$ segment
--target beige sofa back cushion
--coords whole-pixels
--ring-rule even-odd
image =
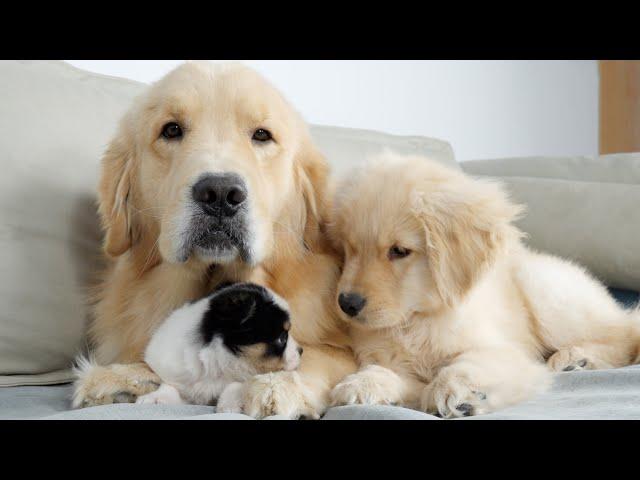
[[[100,266],[100,234],[95,207],[95,193],[99,160],[121,116],[145,85],[136,82],[89,73],[56,61],[0,62],[0,160],[0,340],[0,385],[43,384],[67,381],[71,378],[68,368],[75,354],[83,348],[87,315],[86,300],[87,287]],[[363,153],[376,151],[386,146],[399,151],[421,153],[452,163],[453,157],[448,143],[437,140],[413,137],[404,138],[372,132],[326,127],[314,127],[313,132],[321,148],[340,168],[359,159]]]
[[[586,157],[540,158],[540,157],[471,161],[461,163],[463,170],[474,175],[495,177],[504,182],[515,200],[527,206],[527,213],[518,224],[528,235],[527,243],[532,247],[578,261],[609,286],[640,291],[640,153],[606,155],[594,158]]]
[[[449,143],[442,140],[426,137],[393,135],[375,131],[336,127],[312,125],[311,130],[312,137],[320,149],[330,162],[334,174],[338,176],[364,160],[388,148],[396,153],[411,155],[421,155],[437,161],[456,169],[460,168],[454,157],[454,153]]]
[[[100,251],[100,235],[94,203],[98,161],[120,117],[133,97],[142,89],[133,82],[97,76],[80,71],[61,62],[0,62],[0,155],[0,348],[0,384],[49,383],[68,379],[68,373],[59,371],[68,367],[75,353],[82,347],[86,320],[85,297],[90,278],[97,270]]]

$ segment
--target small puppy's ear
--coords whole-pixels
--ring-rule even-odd
[[[121,127],[118,134],[109,145],[102,159],[100,179],[98,189],[99,212],[103,228],[105,230],[104,249],[107,254],[114,257],[123,254],[133,245],[133,231],[131,206],[132,166],[133,162],[132,139],[126,134],[125,129]]]
[[[223,289],[211,298],[209,306],[209,315],[217,322],[229,325],[238,326],[244,323],[252,316],[256,309],[257,303],[254,293],[239,289],[233,286],[230,286]]]
[[[521,238],[522,234],[511,222],[519,216],[523,208],[510,202],[502,188],[498,183],[457,176],[450,179],[427,182],[418,190],[412,192],[412,210],[423,225],[426,241],[427,256],[432,277],[435,282],[437,290],[445,305],[450,307],[463,298],[485,270],[495,262],[498,257],[513,240]]]

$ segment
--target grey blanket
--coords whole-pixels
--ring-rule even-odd
[[[640,419],[640,365],[613,370],[568,372],[556,374],[553,387],[547,392],[519,405],[491,414],[466,418],[462,420],[507,419]],[[245,415],[216,414],[214,407],[189,405],[171,406],[116,404],[76,410],[70,410],[71,385],[35,387],[14,387],[0,388],[0,419],[144,419],[200,419],[205,420],[250,419]],[[349,406],[330,409],[323,418],[327,420],[366,419],[397,419],[440,420],[434,416],[403,408],[383,406]]]

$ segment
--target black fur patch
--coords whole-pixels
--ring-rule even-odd
[[[220,337],[227,348],[235,354],[239,353],[242,347],[263,343],[267,345],[267,354],[281,356],[286,346],[288,335],[285,325],[289,320],[289,313],[274,302],[273,298],[267,289],[259,285],[248,283],[235,283],[218,289],[209,297],[209,307],[203,317],[200,329],[203,342],[208,345],[214,337]]]

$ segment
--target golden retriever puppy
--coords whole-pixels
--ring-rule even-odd
[[[512,224],[522,209],[509,201],[499,184],[475,179],[421,157],[402,157],[386,153],[338,184],[330,235],[344,254],[344,265],[336,296],[343,318],[349,325],[360,370],[348,376],[332,390],[332,404],[400,404],[450,418],[487,413],[520,401],[545,388],[550,379],[550,371],[620,367],[631,363],[637,354],[636,315],[620,308],[601,284],[576,265],[556,257],[531,251],[521,243],[522,233]]]
[[[257,418],[277,413],[293,418],[303,415],[317,417],[327,405],[330,390],[338,380],[356,369],[343,323],[339,322],[333,298],[340,267],[321,234],[328,203],[325,197],[328,166],[312,142],[306,125],[281,94],[255,72],[238,64],[224,65],[196,62],[183,64],[150,87],[128,110],[104,156],[98,192],[99,210],[105,232],[104,249],[112,261],[97,292],[90,332],[96,360],[79,368],[73,405],[84,406],[130,401],[157,388],[159,379],[141,359],[154,329],[175,309],[208,293],[223,281],[252,281],[272,289],[289,302],[293,321],[292,335],[306,350],[299,370],[258,375],[247,382],[244,411]]]

